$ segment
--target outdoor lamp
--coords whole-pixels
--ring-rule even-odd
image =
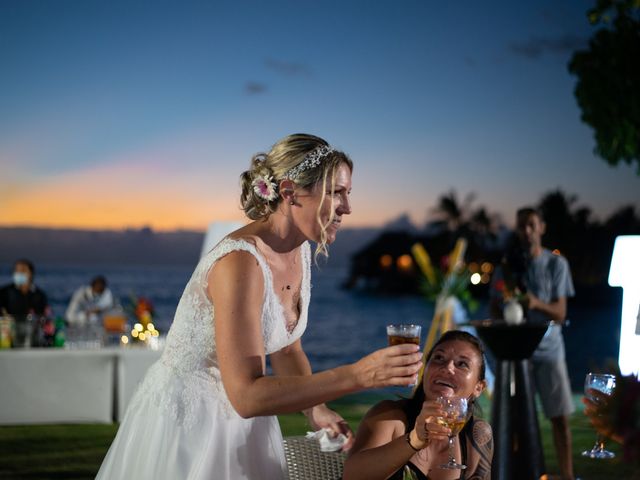
[[[623,290],[623,296],[620,335],[619,366],[622,375],[629,375],[633,374],[640,378],[640,235],[628,236],[618,236],[615,241],[608,281],[610,286],[620,286]]]

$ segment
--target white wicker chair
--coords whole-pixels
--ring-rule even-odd
[[[322,452],[317,441],[312,439],[308,439],[303,436],[292,436],[284,438],[283,444],[289,472],[289,480],[338,480],[342,478],[343,466],[346,454],[339,452]]]

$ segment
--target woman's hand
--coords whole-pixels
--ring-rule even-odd
[[[437,451],[447,448],[448,440],[448,435],[452,432],[449,428],[441,424],[437,423],[437,419],[447,416],[439,403],[435,401],[425,401],[415,423],[414,429],[410,433],[411,445],[415,448],[422,449],[433,445]]]
[[[330,436],[334,437],[342,433],[348,438],[343,446],[342,451],[347,452],[353,445],[355,437],[353,432],[344,418],[336,412],[330,409],[324,404],[320,404],[304,411],[311,426],[314,431],[324,428],[331,430]]]
[[[417,382],[417,375],[422,365],[422,354],[416,344],[401,344],[378,350],[360,360],[352,365],[355,370],[356,380],[361,389],[376,388],[391,386],[411,386]]]

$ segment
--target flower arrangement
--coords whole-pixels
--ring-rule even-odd
[[[471,274],[463,260],[467,242],[462,238],[457,241],[452,254],[441,257],[440,268],[434,268],[428,253],[422,244],[416,243],[412,248],[412,253],[424,277],[421,286],[421,290],[429,300],[437,302],[445,300],[450,297],[456,297],[471,313],[478,308],[478,303],[471,295],[469,288]]]
[[[154,310],[152,302],[148,299],[144,297],[138,297],[134,304],[134,313],[136,318],[142,325],[146,327],[148,323],[152,321],[152,318],[154,314]]]
[[[132,341],[137,342],[148,342],[153,338],[159,336],[160,332],[157,330],[152,322],[154,313],[154,308],[152,303],[147,297],[137,297],[133,294],[130,299],[129,311],[135,322],[130,334]]]
[[[503,278],[496,280],[493,287],[500,296],[504,304],[512,303],[514,302],[519,304],[525,313],[528,309],[529,303],[528,297],[524,288],[521,288],[515,280],[512,272],[507,263],[503,262],[501,266]]]
[[[440,269],[434,268],[428,253],[422,244],[417,243],[412,246],[412,253],[424,277],[421,287],[427,298],[435,303],[435,311],[424,345],[423,365],[417,377],[421,379],[424,370],[427,352],[431,349],[438,337],[454,327],[453,313],[455,298],[470,311],[477,309],[478,305],[468,289],[471,275],[467,267],[464,263],[464,256],[466,249],[466,242],[465,238],[459,238],[451,254],[442,258],[440,264]],[[413,389],[420,388],[421,383],[420,379]]]

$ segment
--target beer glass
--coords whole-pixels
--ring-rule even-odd
[[[410,343],[420,345],[421,326],[412,324],[392,324],[386,326],[387,332],[388,342],[390,346],[401,344]]]

